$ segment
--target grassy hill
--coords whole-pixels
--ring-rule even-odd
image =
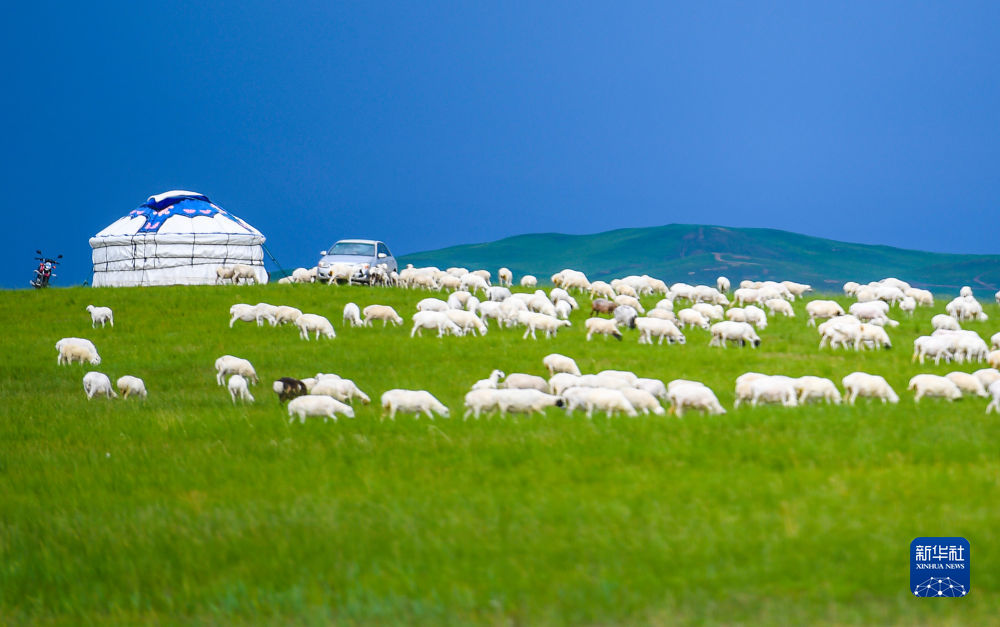
[[[953,255],[841,242],[778,230],[675,224],[660,227],[623,229],[588,235],[538,234],[516,236],[493,242],[453,247],[407,255],[399,259],[403,264],[470,267],[492,269],[507,265],[516,275],[535,274],[541,280],[566,267],[582,270],[592,279],[607,279],[633,274],[647,274],[672,282],[713,282],[721,274],[737,280],[789,279],[811,284],[818,290],[837,291],[846,280],[865,282],[892,275],[937,292],[957,292],[960,286],[969,284],[984,298],[1000,288],[1000,255]]]
[[[626,328],[624,341],[584,341],[584,310],[554,339],[523,340],[521,329],[492,329],[485,337],[409,337],[410,327],[348,328],[339,323],[345,302],[390,304],[407,318],[426,292],[360,286],[266,285],[0,291],[0,319],[5,337],[0,362],[0,611],[3,624],[641,624],[996,624],[1000,577],[1000,419],[984,413],[986,399],[913,401],[905,386],[915,372],[975,371],[982,364],[912,364],[908,348],[942,306],[921,310],[890,331],[895,351],[818,351],[816,330],[805,324],[802,300],[794,303],[799,317],[772,319],[759,349],[711,348],[707,331],[688,329],[686,345],[645,346]],[[661,379],[696,378],[715,389],[728,414],[588,419],[552,408],[543,416],[462,421],[462,398],[471,384],[494,369],[543,375],[542,358],[551,351],[573,356],[585,373],[614,367]],[[839,379],[855,369],[884,375],[902,398],[897,406],[860,399],[856,406],[733,407],[733,380],[749,370]],[[968,598],[929,602],[910,594],[907,552],[915,536],[964,535],[972,545],[972,590]],[[374,399],[353,420],[290,422],[269,386],[279,376],[309,377],[320,370],[351,378]],[[338,333],[333,340],[302,341],[294,328],[227,322],[232,303],[286,304],[330,317]],[[395,387],[428,389],[451,408],[451,419],[380,421],[379,395]],[[235,405],[215,380],[213,360],[226,353],[250,359],[260,376],[253,405]],[[148,399],[85,399],[80,379],[89,370],[144,378]],[[65,335],[93,339],[104,361],[98,366],[57,366],[54,342]],[[92,330],[86,304],[112,306],[116,327]],[[989,321],[967,324],[986,338],[999,327],[1000,307],[988,304]]]

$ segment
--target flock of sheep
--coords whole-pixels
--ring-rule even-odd
[[[639,344],[685,344],[684,328],[697,327],[710,332],[709,346],[760,346],[769,315],[796,316],[791,303],[811,290],[810,286],[788,281],[743,282],[731,293],[729,280],[720,276],[715,286],[666,283],[648,276],[630,276],[608,282],[588,280],[583,273],[567,269],[550,277],[554,287],[549,291],[511,293],[513,273],[501,267],[498,285],[491,285],[489,271],[410,267],[390,277],[392,284],[409,289],[454,290],[445,298],[427,297],[417,302],[410,337],[432,329],[442,336],[486,335],[491,319],[500,327],[524,326],[524,339],[541,331],[549,338],[570,325],[570,313],[580,308],[572,292],[590,295],[591,311],[584,324],[588,342],[596,335],[623,340],[622,328],[637,329]],[[550,378],[494,370],[488,378],[474,383],[465,397],[465,417],[491,414],[544,412],[550,406],[610,415],[664,414],[663,402],[679,417],[688,409],[717,414],[726,413],[713,391],[700,382],[680,379],[666,383],[617,369],[583,375],[572,358],[552,353],[542,360]],[[961,329],[961,322],[988,319],[967,286],[932,320],[933,332],[914,341],[913,361],[989,362],[990,367],[971,373],[953,372],[945,376],[918,374],[908,382],[915,401],[933,396],[954,400],[966,394],[993,398],[985,411],[1000,411],[1000,332],[992,336],[990,346],[974,331]],[[805,307],[809,325],[817,325],[821,348],[864,350],[893,348],[888,330],[900,324],[888,316],[894,306],[901,315],[911,315],[917,306],[934,306],[934,296],[899,279],[889,278],[864,285],[848,282],[843,292],[857,300],[845,311],[835,300],[810,300]],[[841,378],[844,397],[832,380],[816,376],[793,377],[747,372],[736,379],[734,407],[767,403],[795,406],[814,401],[854,404],[860,396],[896,403],[899,397],[883,377],[859,371]],[[283,377],[271,386],[281,402],[287,401],[289,418],[354,416],[351,402],[370,403],[370,397],[349,380],[331,373],[303,379]],[[235,304],[230,309],[230,328],[238,321],[296,326],[302,339],[337,336],[329,318],[290,306]],[[449,409],[428,391],[393,389],[381,394],[381,406],[391,419],[398,413],[450,416]],[[226,386],[232,401],[255,402],[248,387],[259,380],[251,362],[228,354],[215,361],[217,384]],[[401,326],[405,320],[390,306],[346,304],[342,322],[353,327],[371,326],[374,321]],[[78,362],[101,363],[94,343],[82,338],[64,338],[56,344],[59,364]],[[106,374],[91,371],[83,378],[86,396],[117,396]],[[147,396],[143,380],[130,375],[119,378],[115,386],[123,396]],[[112,310],[88,305],[93,327],[114,324]],[[644,310],[639,297],[661,295],[653,309]],[[536,277],[524,276],[522,286],[536,287]],[[307,281],[310,271],[299,269],[300,280]],[[232,268],[219,268],[220,279]]]

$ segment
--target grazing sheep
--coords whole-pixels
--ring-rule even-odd
[[[745,322],[752,324],[759,330],[765,329],[767,326],[766,312],[762,309],[754,305],[747,305],[744,309]]]
[[[978,377],[973,374],[955,371],[945,375],[947,379],[954,383],[963,394],[972,394],[981,397],[987,397],[986,388]]]
[[[585,340],[590,341],[593,334],[601,334],[606,336],[611,336],[620,341],[622,340],[622,335],[618,328],[618,324],[615,319],[589,318],[585,322],[585,327],[587,331]]]
[[[344,307],[342,321],[346,324],[350,324],[350,326],[357,327],[365,326],[365,322],[361,318],[361,311],[358,305],[352,302],[348,302]]]
[[[416,308],[418,312],[430,311],[439,312],[446,312],[451,308],[447,302],[437,298],[429,297],[421,300],[417,303]]]
[[[300,267],[295,269],[291,274],[291,281],[297,283],[311,283],[315,280],[315,276],[308,269]]]
[[[602,411],[609,418],[620,412],[630,417],[636,417],[638,413],[626,397],[622,390],[597,387],[572,387],[564,390],[563,395],[566,400],[566,409],[567,413],[580,408],[585,408],[587,418],[592,418],[594,410]]]
[[[778,298],[779,299],[769,299],[763,304],[769,309],[771,316],[776,315],[779,313],[787,317],[794,317],[795,313],[791,304],[786,300]]]
[[[618,306],[615,302],[607,299],[597,298],[592,301],[591,306],[591,317],[603,314],[613,314],[614,309]]]
[[[227,280],[234,283],[234,271],[233,267],[221,266],[216,267],[216,274],[217,276],[215,282],[216,285],[223,283]]]
[[[689,308],[685,308],[675,313],[677,320],[677,326],[682,329],[688,326],[693,326],[701,328],[708,331],[710,327],[710,320],[701,313],[696,310]]]
[[[520,282],[520,286],[528,288],[533,288],[537,286],[537,278],[532,275],[524,275]]]
[[[635,328],[635,321],[639,313],[633,306],[625,304],[620,304],[613,313],[614,319],[620,326],[625,326],[629,328]]]
[[[648,311],[646,317],[651,318],[669,321],[676,324],[676,317],[673,311],[662,308],[655,308]]]
[[[127,398],[131,395],[138,396],[142,398],[147,398],[147,391],[143,380],[134,376],[126,375],[119,378],[116,382],[116,387],[123,398]]]
[[[508,389],[495,389],[490,392],[496,397],[495,404],[500,413],[501,417],[505,417],[508,412],[523,413],[535,413],[544,414],[545,408],[553,406],[562,407],[565,401],[559,396],[553,395],[534,389]]]
[[[755,380],[750,384],[751,392],[751,406],[756,407],[760,402],[779,403],[786,407],[794,407],[798,405],[797,394],[794,384],[794,380],[783,376],[771,376]]]
[[[249,282],[258,283],[258,277],[253,267],[243,264],[235,264],[232,268],[233,272],[232,279],[234,283],[238,283],[242,279],[245,283]]]
[[[554,306],[555,316],[562,320],[568,320],[572,310],[572,305],[568,302],[564,300],[558,300]]]
[[[388,411],[390,419],[395,420],[396,412],[413,413],[417,419],[420,413],[426,414],[429,419],[433,420],[435,412],[446,418],[450,415],[449,409],[427,391],[419,390],[391,389],[381,395],[381,405],[384,411]]]
[[[914,399],[915,403],[925,396],[936,396],[945,398],[952,401],[962,398],[962,392],[951,380],[945,377],[931,374],[919,374],[914,376],[909,380],[908,389],[915,392]]]
[[[258,319],[258,318],[255,306],[243,303],[239,303],[231,306],[230,310],[229,310],[231,318],[229,325],[231,329],[237,320],[250,322],[255,320],[260,327],[262,323]]]
[[[217,385],[223,385],[224,377],[231,374],[239,374],[255,385],[258,380],[257,375],[252,365],[248,360],[229,355],[225,355],[215,360],[215,368],[217,372]]]
[[[919,360],[919,363],[923,364],[925,357],[932,356],[936,366],[943,357],[946,363],[952,361],[954,356],[954,338],[949,336],[939,336],[920,336],[914,340],[914,350],[911,361]]]
[[[899,397],[883,377],[862,372],[854,372],[842,378],[842,382],[849,404],[854,405],[857,397],[869,397],[881,399],[883,404],[887,402],[898,403]]]
[[[556,353],[552,353],[543,358],[543,364],[549,372],[550,377],[557,373],[568,373],[579,376],[581,373],[576,363],[572,358]]]
[[[104,329],[105,323],[110,322],[111,326],[114,327],[113,313],[110,307],[102,307],[91,305],[87,305],[86,310],[91,313],[92,321],[92,328],[96,328],[96,324],[99,322]]]
[[[539,330],[545,331],[546,337],[554,337],[560,328],[571,326],[571,323],[567,320],[561,320],[555,317],[528,311],[519,311],[517,315],[517,322],[526,326],[526,331],[521,339],[527,339],[529,333],[533,339],[537,339],[534,331]]]
[[[917,305],[916,299],[911,296],[905,296],[899,303],[899,307],[901,311],[912,317]]]
[[[96,395],[102,395],[109,398],[118,397],[112,388],[110,380],[106,374],[98,372],[92,371],[84,375],[83,380],[83,387],[89,401]]]
[[[728,342],[732,341],[742,347],[749,343],[754,348],[759,347],[761,340],[750,324],[746,322],[722,321],[712,325],[710,331],[712,338],[708,346],[720,346],[725,349]]]
[[[290,377],[283,377],[273,382],[272,388],[278,396],[279,403],[283,403],[308,393],[308,389],[304,381]]]
[[[992,367],[978,370],[973,374],[982,384],[987,391],[992,383],[1000,379],[1000,371]]]
[[[461,336],[463,333],[460,327],[454,323],[446,313],[438,311],[419,311],[412,316],[413,326],[411,330],[411,338],[415,336],[422,336],[422,329],[437,330],[439,338],[444,336],[445,333],[450,333],[456,336]]]
[[[444,314],[461,329],[463,335],[470,333],[475,336],[477,332],[482,336],[486,335],[488,331],[486,324],[477,316],[473,312],[451,309]]]
[[[550,384],[543,378],[538,376],[521,373],[512,373],[504,379],[502,387],[508,389],[534,389],[545,392],[549,392]]]
[[[352,380],[339,378],[327,377],[317,381],[315,385],[309,390],[309,394],[314,395],[325,395],[330,396],[339,401],[349,403],[356,399],[360,399],[364,405],[370,403],[370,399]]]
[[[233,374],[229,379],[227,387],[234,405],[238,399],[248,402],[253,403],[255,399],[249,391],[247,381],[244,377],[239,374]]]
[[[636,318],[635,323],[636,327],[639,331],[638,343],[652,345],[652,337],[658,338],[658,345],[662,345],[664,338],[670,343],[686,344],[686,338],[673,322],[669,320],[650,317]]]
[[[1000,349],[1000,332],[999,332],[991,336],[990,345],[991,350],[996,350]]]
[[[395,326],[402,325],[404,321],[391,306],[383,305],[370,305],[363,308],[364,324],[370,326],[372,320],[381,320],[384,328],[389,321]]]
[[[478,420],[483,412],[488,414],[499,409],[498,397],[493,389],[473,389],[464,396],[464,406],[466,410],[463,415],[463,420],[467,420],[470,414]]]
[[[703,411],[713,415],[725,414],[726,410],[721,405],[712,390],[703,384],[696,382],[686,381],[681,384],[668,388],[667,398],[671,405],[671,410],[679,418],[683,417],[684,410],[689,408]]]
[[[655,396],[651,393],[643,389],[632,387],[628,387],[620,390],[634,409],[646,415],[652,413],[655,415],[665,415],[666,411],[660,404]]]
[[[501,267],[498,271],[497,275],[500,286],[504,286],[509,287],[512,285],[513,277],[512,271],[505,267]]]
[[[296,319],[294,323],[299,329],[301,339],[308,341],[310,332],[315,332],[315,338],[318,340],[321,334],[328,339],[332,339],[336,337],[333,325],[326,317],[317,314],[305,313]]]
[[[293,323],[303,314],[299,309],[289,306],[278,306],[275,310],[274,317],[277,324]]]
[[[92,365],[100,365],[101,359],[94,346],[90,341],[78,338],[63,338],[55,345],[58,352],[57,359],[57,365],[88,362]]]
[[[724,294],[730,291],[731,284],[729,279],[725,276],[721,276],[716,279],[716,287],[719,292]]]
[[[460,280],[460,288],[471,292],[480,291],[485,295],[490,286],[488,280],[475,272],[482,272],[480,271],[476,271],[462,276]]]
[[[932,317],[931,322],[934,330],[961,330],[961,327],[958,321],[954,318],[945,314],[938,314]]]
[[[288,404],[287,410],[290,417],[289,423],[293,422],[295,417],[299,418],[300,424],[305,422],[306,416],[323,416],[326,423],[330,418],[337,422],[337,414],[341,414],[349,418],[355,417],[353,408],[329,396],[311,395],[305,395],[291,399]]]
[[[662,380],[650,378],[638,378],[634,385],[638,389],[644,390],[652,395],[656,398],[665,400],[667,397],[667,389]]]
[[[816,319],[826,319],[846,315],[843,309],[836,301],[826,300],[813,300],[806,304],[805,310],[809,317],[808,326],[816,326]]]
[[[829,379],[815,376],[803,376],[793,380],[793,384],[797,393],[799,394],[798,403],[805,404],[814,399],[827,401],[827,403],[840,404],[842,399],[840,393],[833,382]]]
[[[471,390],[490,389],[498,389],[499,380],[505,376],[502,370],[494,369],[487,379],[483,379],[479,380],[472,385]]]

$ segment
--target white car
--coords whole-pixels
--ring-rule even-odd
[[[345,239],[337,242],[327,250],[320,252],[322,256],[317,265],[317,273],[320,280],[329,282],[330,276],[330,269],[333,264],[344,263],[355,265],[356,270],[350,281],[365,283],[370,281],[369,274],[372,267],[378,265],[384,265],[387,273],[398,271],[397,262],[384,242],[364,239]]]

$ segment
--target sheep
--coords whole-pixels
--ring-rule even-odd
[[[445,312],[451,308],[446,301],[436,298],[426,298],[419,301],[416,306],[418,312],[428,311]]]
[[[315,279],[315,275],[305,268],[295,268],[290,276],[293,282],[300,283],[312,283]]]
[[[477,331],[481,336],[487,333],[488,329],[483,321],[472,312],[451,309],[444,314],[461,329],[463,335],[470,332],[475,336]]]
[[[665,384],[659,379],[647,378],[643,378],[639,377],[634,385],[635,388],[643,390],[651,394],[656,398],[665,400],[667,397],[667,389]]]
[[[420,413],[426,414],[429,419],[433,420],[435,412],[446,418],[450,416],[449,409],[427,391],[419,390],[391,389],[381,395],[381,405],[383,409],[383,421],[384,419],[384,411],[388,411],[390,420],[394,420],[397,412],[412,413],[418,418]]]
[[[529,274],[522,276],[520,283],[521,287],[532,288],[537,287],[537,278],[534,276]]]
[[[991,367],[989,368],[985,368],[978,370],[973,374],[982,384],[987,390],[992,383],[1000,379],[1000,370]]]
[[[629,306],[636,310],[639,313],[645,313],[645,310],[639,301],[636,297],[624,294],[619,294],[612,299],[619,307],[624,306]]]
[[[939,363],[942,358],[947,362],[952,361],[954,346],[952,337],[944,336],[920,336],[914,340],[914,351],[910,362],[918,360],[923,365],[925,357],[930,356],[934,358],[935,366]]]
[[[712,390],[699,382],[686,382],[668,389],[667,397],[671,405],[671,411],[676,414],[678,418],[682,418],[685,409],[689,408],[704,411],[712,415],[726,414],[726,410],[722,407]]]
[[[487,301],[502,302],[512,296],[512,292],[508,287],[502,286],[491,286],[486,293]]]
[[[990,346],[991,350],[996,350],[1000,349],[1000,332],[999,332],[992,335],[990,341]]]
[[[779,299],[769,299],[763,304],[769,309],[771,316],[776,315],[779,313],[787,317],[795,317],[795,313],[791,304],[786,300],[778,298]]]
[[[813,290],[812,286],[807,284],[803,284],[785,280],[780,283],[794,298],[802,297],[805,293]]]
[[[613,311],[617,308],[618,304],[608,299],[598,298],[591,301],[591,317],[597,316],[603,314],[613,314]]]
[[[404,321],[391,306],[383,305],[370,305],[365,307],[362,311],[364,318],[364,325],[371,326],[371,320],[381,320],[384,328],[389,321],[395,326],[402,325]]]
[[[88,340],[84,340],[77,338],[64,338],[55,344],[58,352],[57,359],[57,365],[88,362],[92,365],[99,365],[101,362],[101,358],[93,344]]]
[[[737,343],[742,347],[748,343],[755,348],[759,347],[761,340],[749,323],[743,322],[727,321],[724,321],[713,324],[710,328],[712,338],[708,346],[720,346],[725,349],[729,341]]]
[[[92,320],[92,328],[96,328],[96,324],[100,323],[103,329],[106,322],[110,322],[111,326],[114,327],[113,313],[111,309],[112,308],[89,305],[85,308],[91,314]]]
[[[300,424],[305,422],[306,416],[323,416],[326,423],[330,418],[337,422],[337,414],[341,414],[349,418],[354,418],[355,414],[353,408],[329,396],[317,395],[304,395],[291,399],[288,403],[287,410],[290,417],[289,422],[293,422],[295,417],[299,418]]]
[[[747,372],[740,376],[735,380],[734,399],[734,408],[738,408],[742,402],[748,402],[752,400],[752,383],[758,380],[768,378],[770,375],[754,372]]]
[[[746,316],[745,309],[741,307],[732,307],[725,312],[725,319],[728,320],[738,322],[746,322]]]
[[[747,305],[744,309],[745,322],[752,324],[758,329],[761,330],[767,327],[767,321],[766,314],[764,310],[754,305]]]
[[[555,336],[560,328],[571,326],[571,323],[567,320],[561,320],[557,318],[538,313],[526,311],[520,311],[517,315],[517,321],[527,327],[522,339],[527,339],[529,332],[533,339],[536,339],[535,331],[539,329],[544,331],[547,337],[551,337]]]
[[[638,343],[643,344],[652,344],[652,338],[657,336],[658,340],[657,345],[662,345],[664,338],[670,343],[685,344],[686,339],[683,334],[672,321],[650,317],[644,317],[635,319],[635,326],[639,331]]]
[[[935,330],[941,329],[948,330],[960,330],[961,327],[958,321],[954,318],[945,314],[937,314],[932,317],[931,322],[932,325]]]
[[[973,374],[955,371],[944,376],[957,386],[959,390],[963,393],[973,394],[980,397],[988,397],[986,389],[980,379]]]
[[[336,337],[333,325],[327,318],[321,315],[308,313],[304,313],[296,319],[294,323],[299,329],[301,339],[308,341],[310,332],[315,332],[315,339],[318,340],[321,334],[328,339],[332,339]]]
[[[638,315],[637,311],[633,306],[620,304],[613,313],[614,319],[618,325],[630,328],[635,328],[635,321]],[[594,318],[590,320],[598,320]]]
[[[481,275],[474,273],[470,273],[461,277],[460,282],[460,288],[472,292],[480,290],[484,295],[489,287],[488,280],[483,278]]]
[[[467,420],[470,414],[478,420],[481,414],[485,412],[488,414],[495,410],[499,409],[498,401],[498,397],[495,393],[497,390],[486,388],[472,389],[465,395],[463,405],[466,410],[463,415],[463,420]]]
[[[826,319],[846,315],[843,309],[836,301],[826,300],[813,300],[806,304],[805,310],[809,317],[808,326],[816,326],[816,319]]]
[[[993,351],[989,353],[987,360],[989,364],[992,368],[1000,368],[1000,351]]]
[[[543,358],[543,364],[549,372],[550,377],[557,373],[568,373],[579,376],[581,373],[576,363],[572,358],[556,353],[552,353]]]
[[[748,304],[761,302],[759,291],[753,288],[739,288],[733,292],[733,302],[742,306]]]
[[[278,306],[274,313],[274,317],[277,324],[294,323],[302,314],[301,310],[290,306]]]
[[[691,309],[699,312],[710,321],[718,321],[723,319],[724,317],[723,309],[721,305],[716,305],[703,302],[699,302],[692,305]]]
[[[860,286],[857,282],[852,281],[848,281],[843,285],[843,289],[844,295],[850,297],[855,295]]]
[[[730,281],[727,277],[723,276],[719,276],[716,280],[716,286],[717,290],[721,293],[729,293],[731,285]]]
[[[646,317],[669,321],[676,324],[676,317],[672,311],[660,308],[655,308],[648,311]]]
[[[579,408],[586,408],[586,417],[591,418],[595,409],[604,412],[610,419],[616,412],[621,412],[631,417],[639,415],[621,390],[593,387],[572,387],[563,392],[566,403],[567,413]]]
[[[984,321],[988,320],[988,316],[983,312],[982,305],[975,299],[959,297],[946,304],[946,313],[960,321]]]
[[[887,402],[898,403],[899,397],[883,377],[862,372],[854,372],[843,377],[841,382],[846,394],[848,403],[854,405],[858,397],[880,398],[883,404]]]
[[[574,297],[569,294],[566,290],[557,287],[550,290],[549,297],[553,304],[557,304],[560,302],[565,302],[569,304],[573,310],[579,309],[578,303]]]
[[[912,317],[917,305],[916,301],[913,297],[909,296],[905,296],[899,303],[899,307],[901,311]]]
[[[877,301],[861,302],[851,304],[848,310],[850,314],[863,321],[886,317],[889,309],[889,305],[883,301]]]
[[[590,285],[590,298],[593,299],[598,296],[600,296],[611,301],[615,296],[616,295],[613,287],[609,283],[599,280],[597,281],[593,281]]]
[[[799,396],[798,399],[799,404],[805,404],[809,401],[814,399],[827,401],[827,403],[840,404],[842,399],[840,393],[831,379],[807,375],[793,379],[793,384],[795,389]]]
[[[233,403],[235,404],[238,399],[252,403],[255,401],[248,388],[247,380],[239,374],[233,374],[229,379],[227,387]]]
[[[437,330],[439,338],[443,337],[445,333],[450,333],[456,336],[462,335],[462,329],[452,321],[447,314],[439,311],[420,311],[412,316],[413,326],[410,337],[421,336],[423,329]]]
[[[620,390],[625,397],[635,410],[642,412],[645,416],[652,412],[655,415],[664,415],[666,412],[653,394],[646,390],[634,387],[628,387]]]
[[[497,273],[498,280],[500,285],[503,286],[509,287],[512,285],[513,277],[511,270],[505,267],[501,267]]]
[[[217,372],[217,385],[223,385],[225,375],[240,374],[252,384],[256,384],[258,380],[257,375],[252,365],[248,360],[229,355],[225,355],[218,358],[215,362],[215,368]]]
[[[465,309],[465,304],[471,296],[471,293],[463,290],[453,292],[449,295],[446,302],[450,309]]]
[[[95,395],[102,395],[109,399],[118,396],[112,388],[110,380],[106,374],[98,372],[92,371],[85,374],[83,378],[83,387],[88,399],[92,399]]]
[[[309,390],[309,394],[314,395],[325,395],[330,396],[339,401],[350,403],[355,398],[361,400],[364,405],[370,403],[370,398],[352,381],[348,379],[344,379],[339,378],[325,378],[320,380]]]
[[[951,401],[962,398],[962,392],[955,383],[945,377],[931,374],[919,374],[914,376],[909,380],[908,389],[915,392],[914,398],[914,402],[917,403],[925,396],[936,396],[945,398]]]
[[[229,311],[231,318],[229,325],[231,329],[237,320],[250,322],[252,321],[257,322],[258,326],[262,326],[262,322],[259,320],[255,306],[242,303],[232,305]]]
[[[862,324],[852,328],[857,332],[854,338],[854,346],[855,350],[862,350],[865,346],[870,345],[874,348],[892,349],[891,341],[883,328],[879,326],[870,324]]]
[[[698,311],[690,308],[686,308],[676,312],[677,322],[677,327],[682,328],[689,326],[693,326],[701,328],[708,331],[710,327],[710,320]]]
[[[275,326],[278,324],[276,316],[277,307],[266,303],[259,303],[253,306],[253,311],[256,322],[258,326],[263,326],[264,320],[268,321],[271,326]]]
[[[932,293],[928,290],[913,288],[904,290],[904,294],[914,299],[917,305],[926,306],[934,306],[934,299]]]
[[[521,373],[510,373],[504,380],[502,388],[513,389],[534,389],[545,392],[549,392],[550,386],[542,377]]]
[[[544,293],[540,293],[532,296],[526,303],[529,311],[540,313],[551,316],[556,316],[556,312],[555,307]]]
[[[495,403],[500,412],[501,417],[505,417],[507,412],[524,413],[535,413],[544,414],[545,408],[553,406],[560,407],[564,406],[564,401],[560,396],[552,395],[536,389],[508,389],[493,390],[492,394],[496,397]]]
[[[593,334],[601,334],[606,336],[611,336],[620,341],[623,339],[621,333],[618,329],[618,325],[617,321],[613,319],[593,318],[588,318],[585,322],[585,326],[587,331],[585,340],[590,341]]]
[[[216,277],[215,284],[217,285],[226,281],[234,282],[234,271],[233,267],[221,266],[216,266]]]
[[[138,396],[142,398],[147,398],[147,391],[143,380],[137,377],[129,375],[126,375],[119,378],[116,382],[116,387],[119,393],[125,398],[131,395]]]
[[[233,273],[232,276],[233,283],[238,284],[241,279],[246,283],[249,282],[258,283],[258,279],[254,268],[248,265],[242,264],[235,264],[232,268]]]
[[[343,317],[342,319],[344,323],[356,327],[364,326],[365,322],[361,318],[361,312],[359,306],[351,301],[344,305],[343,313]]]
[[[750,384],[751,390],[751,406],[755,407],[761,402],[777,402],[786,407],[793,407],[798,406],[797,393],[792,379],[782,376],[773,376],[755,380]]]
[[[279,404],[306,394],[309,392],[305,382],[301,380],[290,377],[283,377],[273,382],[272,387],[273,391],[278,395]]]
[[[497,389],[498,387],[499,380],[506,375],[500,370],[494,369],[487,379],[481,379],[474,383],[471,388],[472,390],[491,389]]]
[[[986,413],[989,414],[991,410],[1000,413],[1000,381],[993,381],[988,388],[988,392],[992,399],[986,408]]]
[[[573,308],[570,303],[563,300],[559,300],[554,304],[554,309],[556,317],[562,320],[568,320]]]

